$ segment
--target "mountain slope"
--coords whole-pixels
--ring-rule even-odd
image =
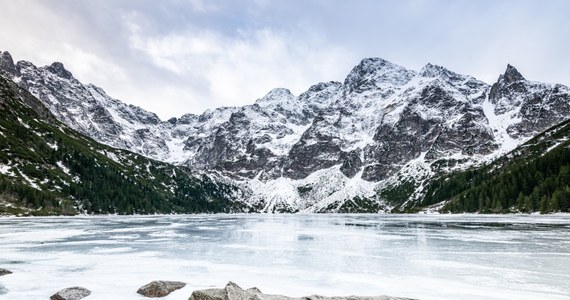
[[[426,206],[436,204],[444,212],[530,212],[534,211],[547,212],[570,212],[570,121],[566,121],[549,129],[489,165],[443,176],[430,182],[419,202],[411,207]]]
[[[528,81],[510,64],[494,85],[489,85],[470,76],[459,74],[440,66],[428,64],[417,72],[378,58],[366,58],[354,67],[343,82],[317,83],[297,97],[285,89],[274,89],[253,104],[240,107],[225,107],[207,111],[200,115],[188,114],[162,122],[154,114],[111,98],[101,88],[81,83],[59,63],[39,68],[28,62],[14,63],[7,51],[0,54],[0,71],[39,98],[59,120],[102,143],[135,152],[154,159],[188,167],[193,170],[217,174],[241,189],[244,205],[265,212],[285,211],[296,212],[388,211],[395,207],[407,206],[410,198],[416,199],[433,177],[490,163],[547,128],[568,119],[570,115],[570,89],[566,86]]]
[[[72,130],[60,122],[33,96],[4,77],[0,76],[0,161],[0,214],[29,214],[38,215],[51,214],[102,213],[170,213],[242,211],[244,206],[231,200],[239,197],[239,190],[229,185],[217,182],[207,175],[193,175],[186,169],[151,160],[136,154],[102,145]]]

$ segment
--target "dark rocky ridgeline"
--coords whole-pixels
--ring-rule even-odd
[[[92,292],[87,289],[82,287],[69,287],[71,288],[66,288],[59,291],[50,297],[50,300],[79,300],[84,298],[90,295],[91,293]]]
[[[405,298],[385,296],[362,297],[358,296],[334,297],[327,297],[315,295],[304,297],[299,297],[299,298],[277,295],[264,294],[259,289],[254,287],[245,290],[233,282],[229,282],[224,288],[218,289],[214,289],[198,290],[193,292],[189,300],[412,300],[409,298]]]
[[[182,282],[174,281],[153,281],[141,287],[137,291],[137,293],[147,297],[153,298],[164,297],[177,290],[182,288],[186,286],[186,283]]]

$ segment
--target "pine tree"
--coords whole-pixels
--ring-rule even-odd
[[[522,191],[520,191],[517,198],[516,202],[517,210],[520,212],[524,211],[525,205],[525,197]]]
[[[548,208],[549,206],[549,200],[547,196],[545,195],[541,197],[540,204],[540,213],[544,214],[545,213],[549,212]]]
[[[559,202],[559,198],[560,198],[562,193],[564,193],[560,190],[556,190],[558,191],[555,191],[549,202],[548,209],[551,213],[552,212],[560,211]]]

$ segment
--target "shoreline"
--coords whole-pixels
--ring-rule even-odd
[[[542,213],[538,212],[522,213],[450,213],[428,212],[402,213],[385,213],[381,212],[377,213],[308,213],[304,212],[292,213],[271,213],[255,212],[251,213],[245,212],[240,212],[238,213],[214,213],[168,214],[98,214],[57,215],[0,215],[0,219],[17,218],[25,219],[26,218],[36,219],[47,218],[87,218],[110,217],[122,217],[126,218],[133,217],[156,217],[189,216],[289,216],[308,215],[313,216],[324,215],[328,216],[333,215],[341,215],[345,216],[350,215],[359,216],[369,216],[373,215],[382,216],[570,216],[570,212],[564,212]]]

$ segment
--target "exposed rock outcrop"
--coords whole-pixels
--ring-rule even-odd
[[[90,295],[91,293],[92,292],[87,289],[82,287],[69,287],[71,288],[66,288],[59,291],[55,294],[50,297],[50,300],[77,300],[82,299]]]
[[[238,285],[230,281],[223,289],[214,289],[198,290],[193,292],[189,300],[412,300],[408,298],[404,298],[385,296],[363,297],[356,296],[336,297],[327,297],[315,295],[297,298],[280,295],[263,294],[258,288],[243,289]]]
[[[0,269],[0,276],[9,275],[7,274],[12,274],[13,272],[9,270],[1,268]]]
[[[186,283],[182,282],[174,281],[153,281],[141,287],[137,291],[137,293],[150,298],[164,297],[168,295],[172,292],[182,288],[186,286]]]

